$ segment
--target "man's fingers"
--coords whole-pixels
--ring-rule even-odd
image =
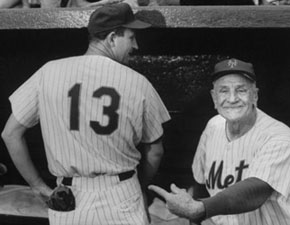
[[[166,200],[168,199],[169,195],[169,193],[165,190],[155,185],[149,185],[148,189],[153,191],[155,192],[161,196]]]
[[[172,193],[176,194],[180,193],[184,193],[187,191],[185,189],[181,189],[176,186],[175,184],[171,184],[170,188],[171,188]]]

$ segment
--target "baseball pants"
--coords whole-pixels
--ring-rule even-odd
[[[147,225],[149,224],[147,216],[145,211],[142,193],[136,173],[130,178],[120,182],[119,176],[98,176],[94,178],[87,178],[83,177],[73,178],[72,183],[70,187],[75,197],[76,206],[75,210],[67,212],[62,212],[49,209],[48,213],[50,225]],[[60,179],[58,178],[57,182],[60,183]]]

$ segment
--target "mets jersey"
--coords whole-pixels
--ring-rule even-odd
[[[150,143],[161,137],[163,133],[162,124],[171,118],[169,114],[156,91],[145,77],[133,70],[106,57],[92,55],[72,57],[48,62],[10,96],[13,114],[20,123],[27,127],[31,127],[40,121],[43,138],[50,172],[56,176],[73,176],[94,177],[100,174],[112,175],[135,169],[141,157],[140,153],[136,148],[139,142]]]
[[[261,207],[251,212],[233,215],[217,216],[211,218],[214,224],[223,225],[239,225],[243,224],[252,225],[290,225],[290,181],[289,177],[290,165],[290,129],[285,125],[257,109],[257,119],[255,124],[248,132],[238,139],[229,142],[225,134],[226,124],[226,120],[219,115],[212,118],[208,123],[201,137],[193,163],[192,168],[195,180],[201,184],[205,184],[210,196],[214,195],[235,183],[250,177],[255,177],[260,179],[269,184],[274,190],[273,194],[266,201]]]

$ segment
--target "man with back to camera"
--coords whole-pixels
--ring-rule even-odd
[[[289,127],[266,114],[257,108],[258,92],[256,85],[256,77],[252,64],[236,59],[228,59],[216,64],[213,76],[213,87],[211,93],[214,104],[219,114],[211,119],[202,133],[192,167],[194,178],[197,182],[193,189],[193,198],[183,190],[172,184],[170,193],[156,186],[149,186],[149,188],[165,198],[169,209],[176,214],[196,222],[209,218],[214,224],[223,225],[285,225],[290,224],[290,180],[288,176],[290,169],[290,131]],[[204,195],[205,187],[210,196]]]
[[[36,194],[47,200],[49,207],[48,215],[50,224],[57,225],[121,224],[125,225],[148,224],[147,211],[144,205],[142,192],[154,175],[158,168],[163,153],[162,140],[163,131],[162,124],[170,119],[169,114],[159,96],[149,81],[143,76],[124,65],[128,62],[131,52],[138,47],[133,30],[147,28],[150,24],[137,20],[128,4],[120,3],[96,9],[90,16],[88,27],[90,42],[85,55],[61,59],[49,62],[42,67],[9,97],[12,108],[12,113],[8,120],[2,133],[3,138],[13,161],[21,174]],[[54,192],[46,185],[37,172],[30,158],[24,135],[27,129],[33,126],[40,122],[49,169],[51,173],[57,177],[57,187]],[[140,161],[141,167],[139,173],[141,185],[138,180],[136,168]],[[141,152],[135,147],[141,143],[143,147]]]

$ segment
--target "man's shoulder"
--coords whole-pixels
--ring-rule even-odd
[[[258,118],[257,125],[261,131],[265,132],[263,133],[268,133],[269,135],[278,137],[285,136],[290,138],[290,127],[281,121],[277,120],[277,119],[272,117],[264,112],[260,110],[258,110]]]
[[[214,116],[210,119],[209,120],[207,125],[210,126],[217,126],[224,125],[225,123],[225,119],[220,115],[218,114]]]
[[[133,80],[140,85],[143,86],[149,87],[153,86],[149,79],[144,75],[130,67],[126,65],[121,64],[117,62],[115,62],[117,65],[116,69],[117,68],[118,68],[117,70],[121,72],[123,77],[129,80]],[[119,65],[119,69],[118,67]]]
[[[42,66],[45,67],[55,67],[57,65],[64,65],[70,62],[73,63],[77,60],[81,61],[82,57],[83,56],[74,56],[70,57],[67,57],[63,58],[53,59],[47,62]]]
[[[211,131],[209,130],[214,130],[222,128],[226,127],[225,126],[225,124],[226,120],[220,115],[218,114],[214,116],[210,119],[209,120],[206,126],[205,130]]]

